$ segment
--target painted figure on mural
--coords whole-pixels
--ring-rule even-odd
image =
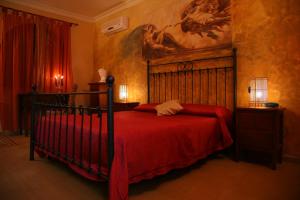
[[[183,45],[185,44],[180,44],[172,34],[170,34],[171,30],[179,27],[183,33],[197,34],[202,38],[208,37],[214,40],[218,40],[220,32],[223,32],[223,27],[230,24],[230,0],[192,0],[183,10],[181,14],[181,18],[176,23],[172,24],[165,25],[162,29],[157,29],[156,25],[148,24],[144,25],[143,56],[144,58],[149,59],[162,57],[168,54],[173,53],[178,53],[183,52],[186,50],[194,50]]]
[[[169,26],[167,26],[161,30],[158,31],[154,25],[148,24],[150,25],[145,25],[144,30],[144,44],[145,46],[148,45],[154,49],[159,49],[172,52],[176,49],[173,47],[169,47],[163,44],[165,37],[165,29]]]
[[[184,32],[188,32],[200,35],[202,37],[206,36],[216,40],[218,39],[218,33],[223,31],[222,29],[224,25],[229,25],[231,19],[230,12],[230,0],[193,0],[185,9],[181,16],[182,21],[180,22],[182,31]]]
[[[163,57],[172,54],[178,54],[208,48],[224,46],[229,44],[231,44],[231,32],[230,24],[231,20],[230,7],[230,0],[192,0],[181,8],[179,13],[170,13],[173,23],[161,24],[150,23],[141,25],[135,28],[123,41],[123,55],[125,56],[131,53],[127,51],[136,52],[138,47],[131,44],[137,44],[142,45],[142,55],[144,59],[154,59]],[[177,19],[173,16],[178,16]]]
[[[158,30],[155,25],[149,24],[143,26],[143,54],[145,58],[154,57],[159,57],[167,54],[174,53],[175,53],[185,48],[178,43],[177,43],[174,37],[170,34],[166,32],[167,28],[171,28],[171,25],[167,25],[162,29]]]

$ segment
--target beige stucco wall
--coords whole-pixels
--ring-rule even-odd
[[[234,0],[232,9],[233,13],[233,43],[239,49],[238,62],[238,105],[246,105],[248,98],[246,90],[250,78],[255,77],[268,77],[269,95],[269,101],[279,102],[282,106],[286,108],[285,117],[285,142],[284,149],[285,153],[300,157],[300,126],[297,124],[300,119],[300,94],[299,90],[300,86],[300,2],[296,0],[278,1],[280,0],[242,0],[244,1]]]

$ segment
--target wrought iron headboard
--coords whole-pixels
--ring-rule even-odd
[[[226,54],[202,57],[202,58],[172,62],[158,63],[147,61],[147,76],[148,98],[148,103],[159,103],[173,99],[178,99],[183,103],[190,103],[194,104],[197,103],[213,105],[221,105],[228,108],[234,112],[236,108],[237,99],[236,95],[237,77],[237,57],[236,59],[237,49],[231,49]]]

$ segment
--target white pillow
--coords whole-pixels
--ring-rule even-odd
[[[167,115],[175,115],[175,114],[183,109],[184,108],[180,105],[178,100],[170,100],[156,106],[155,107],[156,112],[157,110],[157,114],[158,116]]]

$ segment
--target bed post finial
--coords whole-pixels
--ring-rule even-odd
[[[106,82],[109,87],[112,87],[114,83],[115,80],[113,76],[111,75],[107,77]]]

